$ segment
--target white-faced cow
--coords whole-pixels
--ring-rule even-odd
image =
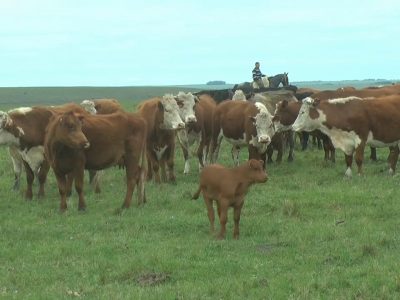
[[[184,160],[185,158],[184,174],[188,174],[190,170],[190,165],[189,161],[191,150],[190,152],[190,147],[198,142],[197,155],[200,169],[204,166],[208,158],[209,146],[210,146],[212,130],[212,115],[215,108],[216,104],[213,98],[206,94],[198,96],[189,95],[185,97],[177,97],[178,105],[180,109],[180,114],[182,119],[185,120],[185,130],[181,130],[177,131],[177,136],[183,152]],[[188,118],[191,114],[187,113],[194,104],[194,112],[195,120],[193,123],[194,118]]]
[[[138,112],[146,121],[148,130],[147,133],[147,144],[148,174],[148,179],[152,179],[154,172],[154,178],[156,183],[160,183],[161,181],[159,170],[161,166],[161,176],[164,182],[168,181],[165,166],[166,164],[168,168],[168,180],[174,182],[175,182],[174,165],[175,141],[175,130],[181,129],[185,129],[185,124],[179,116],[179,108],[177,102],[172,94],[167,94],[160,98],[158,97],[145,101],[139,105]]]
[[[253,103],[241,101],[226,101],[221,103],[216,107],[213,119],[212,154],[212,162],[216,162],[222,138],[224,138],[233,145],[232,154],[235,164],[239,164],[238,154],[242,146],[247,146],[249,153],[249,159],[261,159],[265,153],[275,132],[271,115],[262,103]]]
[[[354,97],[341,98],[324,101],[319,101],[309,97],[304,99],[297,118],[293,125],[293,129],[297,131],[303,130],[308,131],[319,129],[330,137],[335,147],[340,149],[345,153],[347,169],[345,175],[350,177],[352,173],[351,169],[354,152],[359,175],[362,173],[362,165],[364,153],[364,149],[366,145],[377,147],[391,147],[391,152],[389,159],[390,167],[389,172],[394,173],[399,153],[398,143],[400,142],[400,95],[394,95],[379,98],[365,99]]]

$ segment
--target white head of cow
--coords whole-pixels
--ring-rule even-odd
[[[302,104],[297,117],[295,121],[292,126],[293,131],[312,131],[319,128],[319,124],[318,120],[315,120],[310,117],[310,110],[315,108],[319,101],[317,101],[310,97],[306,97],[308,98],[303,99]]]
[[[197,97],[190,93],[179,92],[177,96],[175,98],[179,108],[179,114],[182,120],[187,124],[193,123],[197,121],[194,110],[195,103],[198,101]]]
[[[258,143],[269,144],[271,141],[272,137],[275,133],[274,125],[273,124],[271,115],[265,106],[265,105],[259,102],[256,102],[255,104],[259,111],[259,112],[255,117],[251,117],[253,118],[257,133]]]
[[[243,91],[239,89],[238,90],[237,89],[232,97],[232,100],[237,101],[246,101],[246,97]]]
[[[8,127],[12,126],[13,122],[11,118],[7,112],[0,111],[0,145],[19,145],[19,140],[17,136],[21,136],[25,133],[23,131],[21,128],[17,127],[18,132],[16,136],[8,130]]]
[[[181,129],[185,128],[185,124],[182,120],[179,114],[179,108],[177,103],[175,99],[172,94],[165,94],[162,98],[159,103],[159,108],[162,110],[163,114],[163,118],[164,120],[162,125],[161,123],[161,128],[164,129],[170,130],[177,129]]]
[[[4,128],[9,126],[13,124],[12,120],[7,112],[0,111],[0,129],[4,129]]]
[[[88,112],[93,115],[95,115],[97,112],[95,107],[95,103],[91,100],[83,100],[80,105]]]

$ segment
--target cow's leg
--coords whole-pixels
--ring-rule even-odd
[[[84,211],[86,210],[86,206],[84,198],[83,188],[84,180],[84,169],[83,164],[81,168],[76,168],[74,171],[74,175],[73,175],[75,182],[75,189],[78,195],[79,200],[78,205],[78,210],[80,211]]]
[[[201,138],[199,145],[197,149],[197,155],[199,163],[199,172],[204,166],[204,162],[205,162],[204,158],[205,158],[204,152],[205,148],[205,142],[203,138]]]
[[[23,161],[26,174],[27,184],[27,188],[25,194],[25,198],[28,200],[32,200],[33,196],[32,186],[33,186],[34,177],[34,173],[27,162]]]
[[[211,146],[210,161],[211,163],[215,163],[217,162],[219,150],[223,135],[222,136],[221,127],[221,120],[220,116],[217,112],[213,117],[212,132]]]
[[[100,184],[100,178],[103,173],[103,171],[101,171],[89,170],[89,182],[93,189],[95,193],[101,193]]]
[[[38,197],[40,198],[44,197],[45,192],[44,191],[44,187],[47,177],[50,167],[50,166],[47,160],[45,159],[42,163],[38,173],[39,186]]]
[[[72,173],[70,173],[66,175],[66,197],[71,197],[72,193],[72,187],[74,179],[74,174]]]
[[[13,164],[14,176],[14,181],[13,190],[15,191],[19,190],[20,186],[20,179],[22,174],[23,166],[23,161],[21,156],[18,151],[18,150],[15,146],[11,146],[7,149],[9,149],[9,153]]]
[[[227,215],[229,199],[220,198],[220,213],[219,217],[220,221],[220,227],[221,225],[220,231],[217,237],[219,239],[224,239],[225,237],[226,227],[227,219]]]
[[[332,143],[330,139],[329,140],[330,155],[330,159],[334,164],[335,162],[335,148]]]
[[[176,181],[176,177],[174,171],[174,163],[175,145],[173,141],[172,144],[169,146],[168,147],[165,152],[166,156],[166,162],[168,169],[168,181],[175,183]]]
[[[399,146],[397,145],[395,146],[388,147],[390,148],[389,161],[389,173],[390,175],[394,175],[396,168],[397,163],[399,155]]]
[[[213,234],[215,230],[214,224],[215,218],[214,212],[213,203],[212,199],[211,199],[207,197],[203,194],[204,201],[207,209],[207,212],[210,224],[210,234]]]
[[[269,144],[271,145],[268,145],[266,153],[267,155],[266,154],[267,158],[267,163],[269,164],[273,163],[273,159],[272,159],[274,148],[273,150],[273,145]]]
[[[277,156],[276,161],[277,163],[281,163],[282,162],[283,150],[283,143],[284,143],[283,139],[283,135],[281,133],[281,137],[279,137],[279,140],[277,144],[276,143]]]
[[[66,191],[67,188],[66,187],[67,182],[65,174],[55,172],[55,174],[57,181],[60,197],[60,211],[63,212],[67,210]]]
[[[240,147],[238,146],[234,146],[236,145],[232,146],[231,151],[232,158],[235,166],[238,166],[240,162],[239,163]]]
[[[358,169],[358,175],[362,175],[362,166],[364,154],[365,145],[365,141],[362,141],[358,147],[357,148],[355,152],[355,159]]]
[[[352,169],[353,154],[347,155],[346,153],[345,155],[345,159],[347,168],[345,174],[346,177],[351,178],[352,176],[352,172],[351,167]]]
[[[148,152],[148,167],[149,165],[148,173],[151,173],[150,175],[148,174],[148,180],[150,177],[150,179],[154,176],[155,183],[160,184],[161,182],[160,174],[159,172],[160,166],[159,161],[154,151],[150,150]]]
[[[372,147],[370,147],[370,159],[373,161],[377,161],[377,157],[376,148]]]
[[[289,131],[288,133],[287,131],[287,135],[289,147],[288,161],[291,162],[293,161],[294,157],[293,158],[294,148],[294,139],[295,135],[293,131]]]
[[[180,144],[184,158],[185,163],[184,166],[184,174],[189,174],[190,170],[190,162],[189,164],[190,155],[189,148],[188,133],[186,129],[184,130],[179,130],[176,135],[177,135],[179,144]]]
[[[302,151],[306,150],[308,146],[309,134],[308,132],[304,132],[303,130],[301,137]]]
[[[327,162],[330,158],[330,151],[329,138],[328,136],[324,136],[323,139],[324,158],[325,161]]]
[[[243,200],[239,202],[241,203],[235,205],[234,208],[234,231],[233,235],[234,239],[239,239],[239,224],[240,220],[241,210],[243,206]]]

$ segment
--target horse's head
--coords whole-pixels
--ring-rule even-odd
[[[282,81],[282,85],[284,86],[288,86],[289,84],[288,73],[286,72],[283,73]]]

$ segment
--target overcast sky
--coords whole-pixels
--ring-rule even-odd
[[[108,0],[0,0],[0,86],[70,86],[85,85],[108,86],[145,85],[200,84],[212,80],[223,80],[229,83],[236,83],[250,80],[255,61],[260,61],[262,72],[271,75],[288,72],[290,81],[361,79],[372,78],[400,79],[400,0],[314,1],[298,1],[264,0],[260,1],[176,0],[168,1],[142,0],[138,1]]]

